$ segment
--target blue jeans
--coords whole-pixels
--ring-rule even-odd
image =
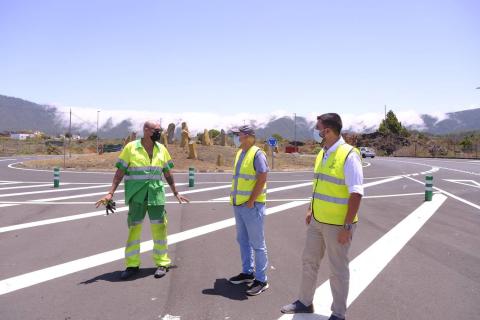
[[[267,250],[265,241],[264,230],[265,204],[261,203],[256,203],[252,209],[247,208],[246,204],[239,206],[233,206],[234,210],[236,223],[237,239],[239,244],[242,264],[242,273],[250,274],[255,273],[255,279],[266,283],[267,280],[266,271],[268,263]]]

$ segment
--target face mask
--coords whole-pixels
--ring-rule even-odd
[[[240,147],[241,143],[240,141],[240,137],[236,135],[234,135],[233,140],[234,144],[237,148]]]
[[[159,130],[154,130],[154,131],[151,137],[151,140],[154,142],[160,141],[161,135],[161,131]]]
[[[316,129],[314,129],[313,133],[313,137],[316,142],[320,143],[322,142],[324,137],[321,135],[321,131]]]

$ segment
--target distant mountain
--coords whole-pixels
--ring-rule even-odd
[[[424,131],[434,134],[445,134],[480,130],[480,108],[475,109],[467,110],[457,112],[447,113],[447,118],[439,121],[435,117],[428,115],[421,115],[425,125]]]
[[[7,131],[28,130],[45,132],[50,135],[57,135],[66,133],[68,129],[67,117],[54,106],[43,105],[12,97],[0,95],[0,132]],[[448,113],[445,117],[441,119],[425,114],[420,116],[424,125],[403,123],[408,128],[435,134],[445,134],[480,130],[480,108],[469,110]],[[262,139],[269,137],[274,134],[278,134],[289,140],[293,140],[296,133],[296,139],[300,141],[311,139],[312,130],[316,122],[302,117],[296,117],[296,126],[293,117],[275,117],[261,126],[257,126],[257,136]],[[138,131],[132,120],[127,118],[115,123],[110,117],[99,129],[99,136],[103,138],[119,138],[126,137],[132,130]],[[363,132],[369,133],[376,130],[379,121],[367,115],[355,118],[350,127],[344,127],[344,131]],[[96,132],[96,126],[91,123],[86,124],[72,124],[72,133],[80,135],[85,137]],[[178,136],[181,128],[177,127],[176,132]],[[189,123],[189,119],[178,120]],[[203,132],[203,128],[192,128],[199,130]],[[254,120],[251,125],[257,125]]]
[[[58,118],[57,108],[45,105],[41,105],[17,98],[0,95],[0,131],[6,131],[27,130],[47,132],[50,134],[59,134],[64,132],[64,126]]]
[[[23,130],[40,131],[53,136],[67,133],[69,124],[65,119],[67,118],[54,106],[43,105],[24,100],[17,98],[0,95],[0,132],[7,131],[18,131]],[[126,119],[115,125],[110,117],[99,129],[99,136],[103,138],[118,138],[125,137],[131,132],[132,123],[130,119]],[[85,137],[97,131],[95,130],[87,129],[73,123],[72,128],[73,134]]]

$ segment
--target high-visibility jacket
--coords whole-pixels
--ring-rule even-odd
[[[173,162],[167,148],[160,143],[156,142],[153,149],[153,156],[151,160],[146,151],[142,145],[140,139],[131,142],[126,145],[120,154],[116,164],[116,167],[123,171],[125,175],[124,179],[125,183],[125,203],[127,204],[132,201],[143,203],[148,191],[148,205],[165,205],[165,195],[164,184],[162,180],[162,174],[173,168]]]
[[[237,165],[242,151],[241,149],[237,152],[234,164],[234,172],[231,189],[230,200],[230,204],[235,205],[240,205],[245,203],[249,200],[257,181],[256,171],[254,165],[255,155],[259,152],[265,152],[256,146],[252,146],[246,153],[241,164],[238,176],[236,172]],[[266,183],[263,191],[254,202],[266,203]]]
[[[357,152],[359,155],[359,150],[348,144],[344,143],[339,146],[335,151],[331,153],[323,165],[324,150],[322,149],[317,156],[315,164],[313,186],[313,192],[311,205],[314,219],[322,223],[337,225],[344,225],[348,207],[348,201],[350,196],[348,188],[345,182],[344,163],[351,152]],[[355,215],[354,222],[358,222],[358,217]]]

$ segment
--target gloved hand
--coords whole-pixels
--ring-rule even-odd
[[[115,213],[116,207],[116,203],[112,200],[108,200],[105,205],[106,207],[106,215],[109,215],[109,213]]]

